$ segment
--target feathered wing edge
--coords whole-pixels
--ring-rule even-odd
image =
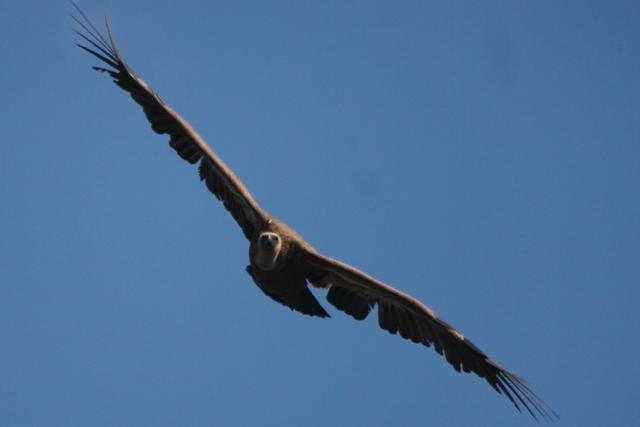
[[[308,280],[314,287],[329,288],[327,300],[338,309],[359,320],[365,319],[374,306],[378,304],[378,320],[381,328],[393,334],[399,333],[401,337],[429,347],[433,345],[437,353],[444,356],[457,372],[472,372],[484,379],[499,393],[506,395],[520,412],[522,405],[537,421],[539,416],[548,423],[558,417],[552,409],[533,393],[525,381],[500,366],[460,333],[436,315],[433,311],[417,300],[379,281],[348,265],[316,253],[309,253],[309,262],[312,267]]]
[[[141,106],[153,130],[159,134],[168,134],[170,138],[169,144],[177,152],[180,157],[192,164],[200,162],[198,170],[201,181],[204,181],[207,187],[223,204],[240,226],[246,238],[250,240],[254,230],[259,224],[269,220],[269,216],[257,204],[242,183],[186,121],[172,109],[140,78],[131,70],[123,60],[115,43],[105,14],[105,21],[109,39],[105,38],[78,7],[72,2],[86,23],[86,25],[74,16],[71,17],[85,30],[86,34],[73,30],[92,46],[77,45],[81,48],[102,61],[112,68],[92,67],[96,70],[108,73],[119,87],[128,92],[135,102]]]

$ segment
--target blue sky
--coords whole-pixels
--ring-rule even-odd
[[[164,2],[80,1],[79,6],[103,30],[102,12],[107,11],[118,46],[129,65],[193,126],[244,182],[262,207],[297,230],[323,254],[349,263],[421,300],[498,362],[529,381],[567,426],[634,425],[640,416],[639,328],[640,324],[640,7],[632,2],[372,2]],[[161,136],[153,134],[139,107],[106,76],[90,69],[99,62],[77,48],[69,2],[4,2],[0,15],[2,44],[0,186],[0,426],[160,425],[291,426],[537,425],[476,376],[457,373],[435,352],[379,330],[374,316],[360,323],[337,311],[317,293],[332,319],[308,318],[266,299],[246,274],[248,244],[233,219],[197,179],[196,168],[179,159]]]

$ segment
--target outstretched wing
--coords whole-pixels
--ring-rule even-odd
[[[438,353],[445,356],[447,361],[458,371],[472,372],[487,380],[495,390],[506,395],[520,411],[520,404],[535,418],[537,413],[546,421],[552,421],[556,414],[530,390],[525,381],[508,371],[492,360],[464,336],[440,318],[431,310],[419,301],[379,281],[348,265],[313,252],[308,252],[308,260],[312,270],[307,279],[314,287],[329,288],[327,300],[338,309],[359,320],[365,319],[374,306],[378,304],[378,319],[380,327],[393,334],[399,333],[401,337],[429,347],[433,345]]]
[[[117,85],[129,93],[136,103],[141,106],[154,131],[159,134],[166,134],[170,136],[169,145],[174,148],[180,157],[192,164],[199,162],[199,171],[200,179],[205,182],[207,187],[223,204],[240,226],[246,238],[250,240],[254,230],[258,225],[268,221],[269,217],[257,204],[243,184],[184,119],[162,101],[160,97],[140,78],[131,70],[123,60],[114,42],[108,23],[105,18],[109,39],[105,38],[88,19],[76,5],[78,11],[86,21],[86,25],[74,17],[77,23],[81,25],[87,34],[76,31],[91,47],[77,45],[112,68],[92,67],[96,70],[108,73]]]

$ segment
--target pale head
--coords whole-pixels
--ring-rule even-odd
[[[278,234],[271,232],[264,232],[259,237],[257,243],[258,254],[256,259],[256,263],[259,268],[264,271],[268,271],[275,268],[276,261],[282,247],[282,241]]]

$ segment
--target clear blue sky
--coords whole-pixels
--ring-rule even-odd
[[[635,425],[640,417],[639,327],[640,279],[640,6],[631,2],[438,2],[167,2],[79,1],[79,6],[103,30],[102,12],[106,9],[119,47],[129,65],[197,130],[236,173],[266,210],[291,225],[322,253],[348,263],[420,299],[502,365],[528,380],[567,426]],[[139,107],[106,76],[90,69],[99,62],[74,46],[72,5],[65,1],[4,2],[0,16],[1,92],[0,197],[0,426],[139,426],[143,425],[298,426],[537,425],[475,375],[457,373],[435,352],[379,330],[374,316],[360,323],[337,311],[318,293],[332,319],[310,318],[288,310],[264,296],[245,273],[248,245],[232,218],[198,180],[196,168],[179,159],[163,137],[152,132]]]

